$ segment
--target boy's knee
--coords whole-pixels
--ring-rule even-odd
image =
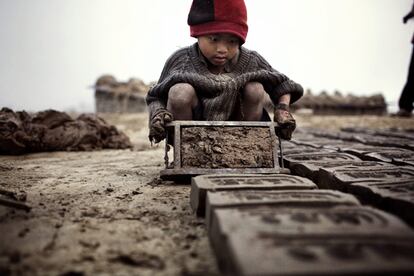
[[[263,102],[265,94],[264,88],[262,84],[258,82],[249,82],[245,85],[244,90],[244,94],[243,96],[246,101],[248,101],[253,104],[253,103],[257,103],[258,104]]]
[[[192,85],[191,85],[187,83],[177,83],[170,88],[168,96],[168,104],[170,105],[182,107],[184,105],[190,105],[193,107],[197,102],[197,98],[195,90]]]

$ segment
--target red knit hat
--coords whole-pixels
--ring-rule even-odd
[[[247,19],[247,12],[244,0],[193,0],[191,8],[188,17],[188,24],[190,27],[190,36],[195,37],[216,33],[229,33],[235,35],[241,39],[242,44],[245,42],[248,30]]]

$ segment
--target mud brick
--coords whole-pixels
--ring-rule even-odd
[[[311,208],[296,207],[262,206],[247,208],[230,208],[216,209],[213,213],[211,226],[209,234],[211,239],[217,242],[217,244],[222,244],[226,237],[237,231],[244,231],[251,232],[258,231],[262,234],[277,236],[281,238],[291,239],[296,238],[321,238],[322,236],[331,237],[366,237],[387,239],[412,239],[414,243],[414,231],[398,218],[390,214],[371,207],[357,206],[342,206]]]
[[[408,241],[414,246],[414,234],[412,230],[394,216],[369,207],[353,206],[339,206],[331,208],[288,208],[273,206],[259,206],[261,207],[245,208],[215,209],[210,232],[210,239],[214,250],[217,255],[220,266],[224,268],[229,268],[230,272],[243,272],[243,270],[236,269],[234,264],[238,262],[238,255],[243,253],[234,251],[234,247],[238,247],[240,242],[244,244],[245,240],[237,240],[239,236],[254,234],[256,239],[267,236],[279,242],[283,249],[283,242],[292,241],[292,244],[305,242],[316,243],[329,239],[340,240],[346,239],[351,240],[365,239],[370,240],[391,240]],[[277,254],[273,256],[275,261],[284,261],[287,256]],[[256,264],[256,258],[264,255],[252,255],[251,263]],[[232,244],[231,240],[236,237],[237,244]],[[280,270],[276,267],[273,267],[273,274]],[[318,261],[311,267],[315,270],[318,265]],[[264,252],[268,250],[263,247]],[[263,275],[259,273],[254,275]]]
[[[191,209],[199,216],[204,216],[205,212],[206,191],[216,191],[235,190],[246,189],[269,190],[294,190],[317,189],[317,185],[308,179],[296,176],[284,174],[271,174],[267,175],[249,174],[224,174],[220,175],[205,175],[192,178],[190,198]]]
[[[399,138],[379,136],[372,135],[361,133],[351,133],[342,131],[338,132],[316,130],[312,130],[311,133],[317,137],[331,138],[336,139],[340,139],[346,141],[358,142],[369,145],[385,147],[394,147],[410,149],[414,149],[414,142],[410,139]]]
[[[216,209],[213,213],[211,228],[209,230],[209,235],[212,246],[219,259],[225,259],[228,252],[226,252],[228,246],[226,242],[230,236],[237,232],[256,233],[260,235],[269,235],[284,240],[336,238],[336,239],[351,238],[357,238],[391,240],[410,240],[414,243],[414,231],[396,217],[394,216],[370,207],[354,206],[339,206],[328,208],[324,207],[318,208],[289,207],[291,208],[272,206],[260,206],[249,208],[238,208]]]
[[[351,147],[356,143],[352,142],[349,142],[341,140],[335,139],[320,138],[316,138],[312,145],[315,145],[319,147],[320,148],[333,150],[338,152],[339,148],[344,147],[346,146]]]
[[[331,149],[339,152],[340,148],[347,147],[351,147],[358,143],[344,141],[338,140],[334,140],[331,142],[327,143],[324,145],[323,146],[324,149]]]
[[[341,140],[351,142],[365,143],[366,141],[363,136],[359,134],[349,133],[341,131],[332,131],[316,129],[311,129],[310,132],[311,133],[316,137],[328,138],[333,139]]]
[[[393,163],[397,165],[408,166],[414,166],[414,158],[410,158],[404,159],[395,158],[394,160],[393,158]]]
[[[301,207],[302,206],[314,208],[324,206],[351,205],[359,205],[359,201],[354,196],[336,191],[326,190],[292,190],[272,191],[250,190],[236,190],[234,191],[207,192],[206,207],[206,217],[207,229],[209,229],[212,212],[217,208],[249,207],[258,206]]]
[[[371,134],[369,135],[380,136],[391,137],[395,137],[414,140],[414,134],[403,130],[401,129],[378,129],[372,130],[374,129],[348,127],[346,128],[342,128],[341,130],[348,132],[360,133]]]
[[[284,152],[288,151],[293,150],[293,151],[298,149],[309,150],[319,150],[315,148],[310,146],[303,145],[299,145],[295,143],[294,144],[291,140],[289,141],[282,140],[282,142],[283,152]]]
[[[286,156],[292,155],[295,154],[301,154],[320,153],[330,153],[335,152],[335,151],[327,149],[320,149],[311,147],[303,146],[298,146],[295,148],[283,149],[283,155]]]
[[[400,165],[409,164],[410,160],[414,165],[414,151],[399,149],[395,150],[390,150],[375,152],[369,153],[365,156],[374,160],[392,163]],[[407,160],[407,162],[404,161]]]
[[[283,145],[283,153],[279,155],[279,163],[281,167],[282,165],[282,157],[291,156],[289,155],[303,154],[322,153],[331,153],[335,152],[335,151],[328,149],[315,148],[310,146],[297,145],[294,147],[289,147],[287,150]],[[284,162],[285,159],[283,159],[283,167],[286,167],[286,164]]]
[[[289,141],[286,141],[282,140],[282,144],[284,149],[289,149],[298,147],[296,144]]]
[[[363,160],[369,161],[373,160],[365,155],[367,154],[380,151],[394,150],[392,149],[398,150],[398,148],[386,147],[379,147],[371,146],[363,144],[357,144],[357,145],[350,147],[343,147],[339,148],[339,152],[344,152],[349,154],[354,155]],[[374,160],[377,161],[379,160]]]
[[[344,141],[332,139],[326,139],[320,138],[313,136],[309,136],[311,137],[301,138],[293,140],[293,143],[297,144],[298,146],[307,147],[311,147],[317,149],[321,149],[323,148],[332,150],[336,151],[338,148],[340,143],[341,144],[345,144],[346,142]]]
[[[309,141],[300,140],[294,139],[292,139],[291,142],[294,143],[299,146],[304,147],[309,147],[317,149],[320,149],[320,146],[313,143]]]
[[[348,191],[358,197],[365,203],[370,204],[394,214],[401,218],[414,227],[414,180],[401,181],[397,181],[386,181],[378,183],[360,182],[349,185]]]
[[[369,170],[363,167],[357,168],[353,167],[348,169],[345,165],[344,167],[334,168],[320,168],[319,175],[318,186],[327,187],[331,189],[343,191],[347,191],[347,187],[351,184],[357,182],[377,182],[377,183],[389,180],[395,180],[397,179],[401,181],[410,180],[414,180],[414,170],[412,167],[386,166],[381,167],[381,166],[369,168]]]
[[[414,158],[414,151],[407,150],[403,149],[395,148],[389,149],[391,148],[382,148],[380,149],[374,150],[371,152],[365,153],[365,156],[375,161],[392,162],[394,158],[404,159],[405,158]]]
[[[305,133],[296,133],[296,131],[294,137],[291,141],[290,139],[290,142],[299,146],[307,147],[320,148],[321,148],[321,146],[317,144],[314,143],[316,139],[314,135]]]
[[[284,157],[284,159],[285,165],[289,167],[290,162],[299,161],[303,162],[316,161],[343,161],[348,160],[361,161],[360,159],[354,156],[345,153],[331,152],[327,153],[323,152],[319,153],[312,153],[296,154],[292,154],[288,156]]]
[[[378,146],[391,147],[406,148],[404,149],[414,150],[414,142],[410,139],[399,138],[385,137],[379,137],[370,135],[366,135],[364,138],[366,139],[366,144]]]
[[[329,188],[323,186],[319,184],[319,168],[334,168],[346,166],[350,168],[353,167],[357,168],[362,167],[369,169],[370,167],[383,166],[393,166],[389,164],[381,162],[367,161],[343,160],[345,161],[319,161],[301,162],[291,161],[289,165],[289,170],[290,168],[292,174],[308,178],[312,180],[313,182],[317,183],[319,188]]]
[[[231,275],[317,275],[412,275],[414,271],[414,245],[412,240],[387,240],[380,239],[376,240],[369,238],[328,238],[314,239],[310,238],[296,239],[281,239],[276,236],[245,232],[236,232],[228,237],[228,256],[222,260],[224,270]]]

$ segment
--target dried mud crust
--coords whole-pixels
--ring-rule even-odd
[[[270,168],[274,167],[273,152],[274,143],[271,138],[269,128],[261,127],[186,127],[181,129],[181,163],[183,168],[195,167],[198,168]]]

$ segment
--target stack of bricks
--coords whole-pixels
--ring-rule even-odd
[[[356,96],[351,94],[345,95],[337,91],[331,95],[324,91],[317,95],[312,94],[311,90],[307,90],[304,96],[298,101],[293,104],[291,108],[294,110],[307,109],[312,110],[313,114],[318,114],[325,115],[330,114],[353,115],[382,115],[386,113],[387,107],[384,97],[380,93],[369,96]]]
[[[95,89],[95,100],[96,112],[101,113],[136,113],[147,112],[145,98],[146,94],[149,89],[149,85],[145,84],[141,79],[132,78],[126,82],[117,81],[112,75],[103,75],[97,79],[94,87]]]

